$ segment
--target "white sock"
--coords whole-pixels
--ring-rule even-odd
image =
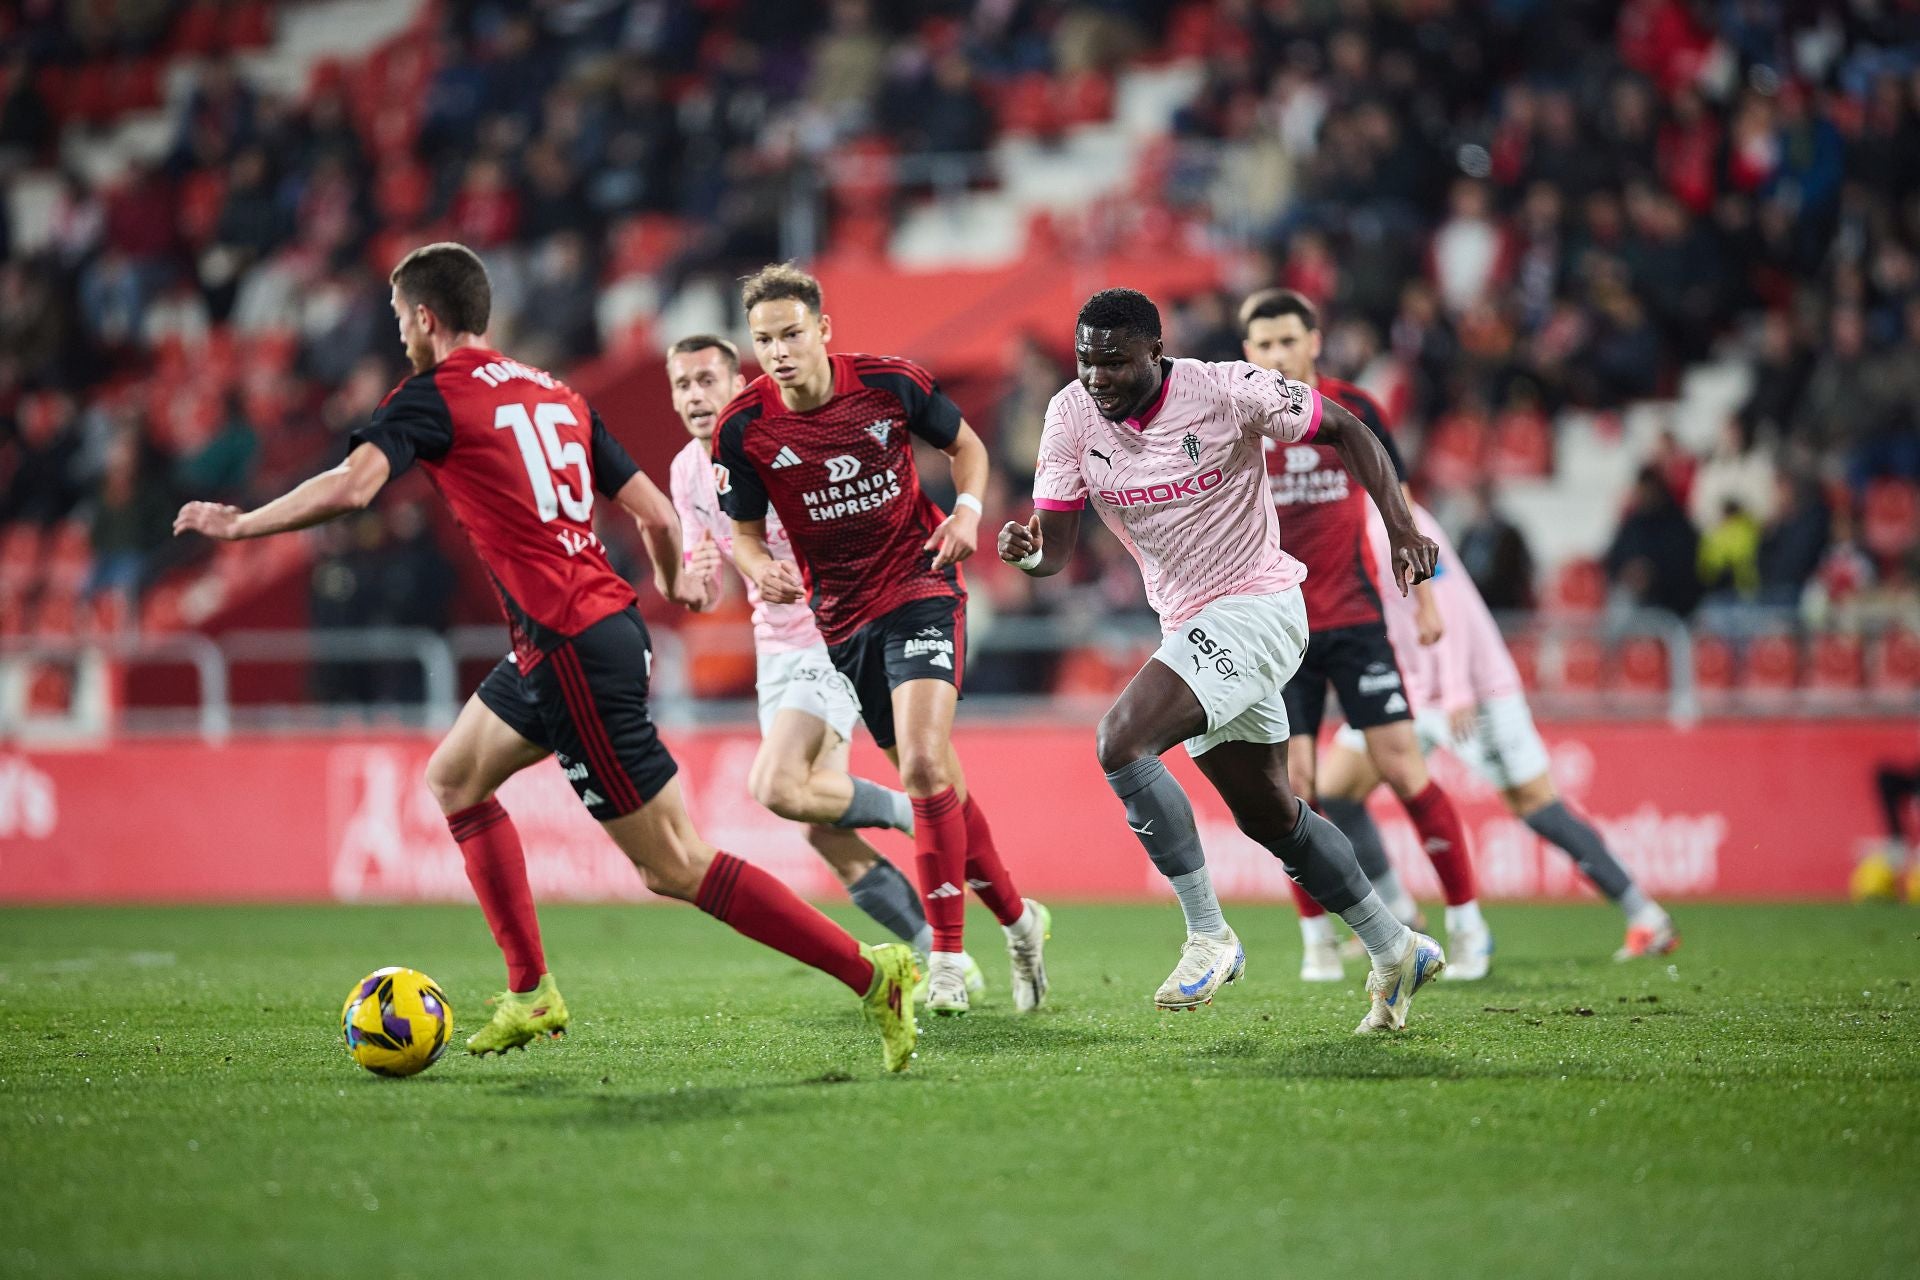
[[[1485,923],[1476,899],[1457,906],[1448,906],[1445,910],[1445,927],[1449,935],[1463,931],[1478,931],[1485,928]]]
[[[1038,916],[1031,903],[1023,901],[1023,912],[1012,924],[1003,926],[1005,933],[1010,937],[1026,935],[1038,926]]]
[[[1230,932],[1226,925],[1219,902],[1212,886],[1208,869],[1204,866],[1192,872],[1167,878],[1180,902],[1189,934],[1196,934],[1223,941],[1229,936]]]
[[[948,963],[957,969],[964,969],[965,953],[961,952],[948,953],[935,951],[931,953],[929,958],[930,966],[936,967]]]
[[[1374,969],[1384,972],[1399,964],[1405,953],[1412,932],[1388,910],[1376,892],[1370,892],[1358,903],[1341,913],[1341,917],[1355,933],[1367,950]],[[1326,922],[1327,934],[1331,937],[1331,924]]]
[[[1301,916],[1299,922],[1303,941],[1309,945],[1319,943],[1331,944],[1334,940],[1332,920],[1329,915],[1322,914],[1317,916]]]

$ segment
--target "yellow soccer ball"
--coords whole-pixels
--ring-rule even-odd
[[[407,967],[382,967],[353,986],[341,1011],[341,1027],[348,1052],[360,1066],[375,1074],[392,1077],[412,1076],[433,1064],[450,1044],[454,1022],[453,1010],[441,988],[428,976]]]

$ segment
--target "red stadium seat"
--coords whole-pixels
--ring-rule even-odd
[[[1823,634],[1815,640],[1812,647],[1808,684],[1810,688],[1831,692],[1851,692],[1860,689],[1864,676],[1864,654],[1860,637],[1848,634]]]
[[[1599,640],[1589,637],[1576,637],[1563,642],[1561,656],[1560,687],[1563,691],[1582,693],[1598,692],[1604,683],[1606,668],[1605,648]]]
[[[1137,668],[1121,666],[1102,650],[1095,648],[1073,649],[1063,656],[1054,681],[1054,693],[1063,697],[1112,697],[1124,688]]]
[[[1616,687],[1624,691],[1639,693],[1665,693],[1670,685],[1668,654],[1665,644],[1650,637],[1635,637],[1625,641],[1620,650]]]
[[[1061,121],[1067,125],[1102,123],[1112,118],[1114,107],[1114,85],[1111,77],[1103,73],[1090,71],[1077,74],[1060,86],[1057,97]]]
[[[998,93],[995,107],[1000,132],[1004,134],[1047,137],[1056,135],[1060,130],[1062,121],[1056,102],[1052,80],[1046,73],[1035,72],[1020,76],[1007,83]]]
[[[1589,614],[1598,612],[1606,602],[1607,586],[1604,571],[1598,563],[1590,560],[1572,560],[1563,565],[1555,579],[1551,602],[1554,611],[1570,614]]]
[[[377,212],[386,222],[413,223],[426,215],[433,192],[431,175],[424,167],[409,158],[383,165],[376,178],[374,199]]]
[[[1728,642],[1716,636],[1705,635],[1695,638],[1693,651],[1695,683],[1703,692],[1726,692],[1736,684],[1738,664],[1735,652]]]
[[[91,567],[93,557],[88,526],[84,520],[74,519],[65,522],[54,532],[45,553],[47,579],[51,587],[58,593],[77,593]]]
[[[114,87],[113,114],[117,116],[131,112],[157,110],[164,105],[162,61],[155,57],[122,62],[116,71]]]
[[[112,65],[104,61],[93,61],[82,65],[70,72],[67,88],[66,117],[94,124],[104,124],[114,113],[116,98]]]
[[[1920,637],[1903,628],[1893,627],[1881,633],[1872,647],[1869,664],[1869,678],[1874,688],[1887,690],[1912,690],[1920,687]]]
[[[685,226],[678,218],[663,214],[643,214],[627,220],[614,229],[611,259],[607,275],[610,281],[633,276],[654,274],[679,252],[685,242]]]
[[[1869,551],[1880,557],[1895,557],[1903,555],[1920,543],[1920,490],[1910,483],[1891,478],[1870,482],[1865,494],[1861,529],[1863,542]]]
[[[176,21],[168,44],[172,52],[182,55],[203,56],[219,51],[224,45],[222,30],[224,16],[219,5],[210,0],[198,0],[183,11]]]
[[[1790,691],[1798,685],[1800,658],[1798,645],[1793,637],[1781,633],[1757,637],[1749,646],[1743,678],[1743,686],[1747,691],[1767,693]]]
[[[273,15],[271,6],[259,0],[252,0],[233,9],[226,22],[226,36],[231,47],[238,49],[262,49],[273,42]]]

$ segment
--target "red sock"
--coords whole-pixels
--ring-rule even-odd
[[[1024,913],[1025,905],[999,855],[983,811],[970,793],[962,807],[967,839],[965,870],[968,884],[1003,926],[1012,925]]]
[[[1289,877],[1288,881],[1300,918],[1312,918],[1326,915],[1325,910],[1316,900],[1312,898],[1300,884]]]
[[[934,934],[933,949],[940,952],[960,952],[963,948],[966,873],[968,862],[968,826],[954,787],[950,787],[933,796],[912,798],[915,819],[916,867],[922,892],[924,911]]]
[[[527,875],[522,845],[511,819],[495,797],[446,817],[449,827],[462,852],[466,873],[507,964],[509,989],[522,992],[533,990],[546,970],[538,922]]]
[[[1440,880],[1446,905],[1455,906],[1477,898],[1476,878],[1464,830],[1450,798],[1437,784],[1430,781],[1428,787],[1417,795],[1404,801],[1404,807],[1419,835],[1424,849]]]
[[[858,942],[781,882],[757,866],[718,850],[697,892],[696,906],[745,936],[839,979],[857,994],[864,996],[872,985],[874,965],[862,955]]]

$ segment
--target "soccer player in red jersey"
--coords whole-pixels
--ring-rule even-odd
[[[913,884],[855,829],[890,826],[911,835],[914,824],[910,798],[850,772],[850,748],[860,706],[850,683],[833,665],[810,609],[802,602],[775,604],[763,600],[752,580],[747,580],[755,645],[761,745],[748,776],[753,798],[776,814],[805,825],[808,842],[832,868],[858,907],[912,947],[923,961],[932,949],[932,932]],[[735,344],[712,333],[679,338],[667,350],[667,367],[673,407],[691,437],[671,465],[670,493],[681,520],[687,571],[700,598],[688,604],[697,612],[713,607],[722,597],[721,565],[732,552],[733,526],[720,505],[711,446],[722,408],[745,388]],[[766,532],[774,554],[792,555],[777,515],[769,512]],[[970,957],[966,966],[970,990],[977,995],[985,982]]]
[[[1430,777],[1413,727],[1412,712],[1388,636],[1365,534],[1369,501],[1331,448],[1307,444],[1269,448],[1267,459],[1271,491],[1279,513],[1282,547],[1308,567],[1305,591],[1310,634],[1306,655],[1285,693],[1294,736],[1289,747],[1289,773],[1296,793],[1312,801],[1316,796],[1317,737],[1331,684],[1349,724],[1361,731],[1374,766],[1406,808],[1441,881],[1447,904],[1448,979],[1485,977],[1493,942],[1478,905],[1475,878],[1465,832],[1451,799]],[[1321,343],[1317,309],[1292,290],[1272,289],[1248,297],[1240,312],[1244,353],[1250,362],[1315,387],[1367,425],[1382,442],[1404,482],[1404,467],[1377,404],[1357,386],[1317,374]],[[1343,975],[1330,921],[1320,906],[1296,887],[1304,946],[1301,976],[1306,981],[1340,981]],[[1431,643],[1441,635],[1441,622],[1427,583],[1416,586],[1422,643]],[[1346,814],[1329,813],[1341,826]]]
[[[666,594],[685,600],[678,518],[670,502],[627,456],[583,398],[546,372],[515,363],[486,345],[491,285],[479,258],[462,245],[441,242],[414,250],[393,270],[391,302],[414,374],[393,390],[359,431],[345,462],[252,511],[200,501],[183,507],[174,529],[232,541],[306,528],[367,506],[388,479],[417,462],[426,469],[489,572],[512,633],[513,652],[490,673],[428,762],[427,780],[461,849],[469,877],[509,966],[509,990],[497,997],[494,1019],[468,1043],[471,1052],[503,1051],[566,1028],[567,1011],[545,964],[519,837],[494,792],[512,775],[552,753],[587,808],[658,894],[691,902],[737,931],[841,980],[859,996],[881,1031],[889,1070],[905,1069],[913,1048],[912,957],[899,943],[866,948],[764,871],[703,841],[687,817],[674,774],[678,770],[649,717],[650,642],[631,586],[612,570],[591,522],[595,489],[634,516]]]
[[[950,737],[965,657],[965,590],[958,563],[975,552],[989,462],[984,445],[927,371],[904,359],[828,353],[831,329],[817,280],[789,264],[766,267],[744,282],[742,300],[762,374],[722,411],[714,452],[721,503],[733,521],[735,564],[771,604],[808,600],[834,664],[853,684],[867,727],[898,768],[914,809],[917,872],[933,938],[925,1007],[938,1014],[963,1014],[969,1007],[963,952],[964,893],[970,886],[1003,925],[1010,953],[1015,1009],[1037,1008],[1047,990],[1042,948],[1051,923],[1045,908],[1020,896],[996,849],[983,809],[969,793]],[[958,495],[952,515],[944,515],[921,491],[913,457],[913,435],[948,454]],[[769,550],[766,518],[776,511],[791,541],[794,561],[776,559]]]

